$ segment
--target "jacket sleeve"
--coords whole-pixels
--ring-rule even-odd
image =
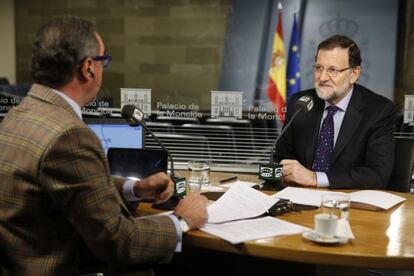
[[[122,177],[115,176],[111,176],[113,182],[125,205],[126,205],[133,215],[134,215],[138,207],[139,203],[138,201],[136,202],[128,202],[123,196],[123,187],[126,181],[126,179]]]
[[[96,257],[106,262],[117,266],[144,265],[161,262],[171,261],[177,241],[177,237],[174,223],[170,218],[163,216],[151,218],[134,218],[126,208],[109,174],[109,168],[103,152],[99,146],[99,141],[88,128],[79,127],[69,127],[52,142],[42,157],[39,170],[41,184],[67,219],[72,224]]]
[[[382,189],[386,188],[392,172],[394,160],[394,137],[396,114],[396,110],[394,104],[390,102],[381,109],[378,114],[370,132],[366,145],[362,165],[353,167],[346,170],[334,170],[327,173],[330,184],[330,188],[349,188],[372,189]]]

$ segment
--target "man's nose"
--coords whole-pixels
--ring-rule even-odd
[[[326,81],[330,79],[330,78],[328,74],[326,69],[322,70],[322,71],[319,76],[319,80],[322,81]]]

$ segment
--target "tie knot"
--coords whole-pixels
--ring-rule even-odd
[[[328,112],[328,117],[329,115],[333,116],[336,112],[340,110],[340,108],[336,106],[329,106],[326,108]]]

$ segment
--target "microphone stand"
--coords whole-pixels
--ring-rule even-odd
[[[143,120],[144,113],[135,106],[133,105],[125,105],[121,112],[122,117],[128,121],[131,126],[136,126],[141,125],[155,140],[160,146],[167,154],[170,162],[171,170],[171,178],[174,183],[174,194],[170,199],[163,203],[157,204],[153,204],[154,208],[162,209],[166,209],[170,210],[175,208],[178,203],[180,199],[186,195],[186,180],[184,177],[180,178],[175,177],[174,162],[171,154],[169,151],[158,138],[145,124]],[[137,114],[134,113],[137,112]]]
[[[161,147],[164,151],[166,151],[168,156],[171,168],[171,179],[173,180],[174,184],[174,193],[172,197],[167,201],[163,203],[158,204],[154,204],[155,209],[156,208],[163,209],[174,209],[179,200],[186,195],[186,179],[183,177],[179,178],[175,177],[174,163],[173,160],[172,155],[169,151],[158,138],[145,124],[146,123],[141,123],[141,124],[145,130],[146,131],[150,133],[150,134]]]
[[[171,177],[175,182],[175,176],[174,165],[171,153],[169,151],[163,144],[159,139],[145,124],[145,123],[140,124],[142,125],[145,130],[146,131],[150,133],[150,134],[161,147],[164,151],[166,151],[168,156],[171,168]]]
[[[259,179],[264,180],[263,187],[264,190],[274,190],[279,191],[285,188],[286,186],[282,184],[282,165],[274,162],[274,156],[276,152],[276,146],[280,139],[293,122],[295,117],[303,110],[299,107],[289,121],[284,127],[272,146],[270,156],[270,163],[262,165],[261,163],[259,166]]]
[[[280,134],[277,138],[272,146],[271,151],[270,159],[270,163],[273,164],[274,162],[274,155],[276,151],[276,146],[280,139],[293,122],[295,118],[302,110],[298,108],[292,117],[282,130]]]

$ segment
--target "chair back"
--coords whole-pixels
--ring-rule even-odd
[[[396,191],[405,192],[410,192],[411,188],[413,168],[414,164],[414,137],[395,136],[395,154],[393,170],[387,189]]]
[[[0,77],[0,85],[8,85],[9,83],[9,79],[8,81],[7,77]]]

